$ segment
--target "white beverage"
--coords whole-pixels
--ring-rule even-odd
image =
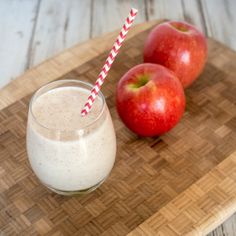
[[[116,151],[116,140],[113,126],[109,111],[101,96],[98,96],[89,114],[84,117],[81,116],[81,111],[85,103],[90,92],[89,89],[73,86],[68,86],[64,87],[59,87],[51,89],[35,97],[31,102],[31,108],[29,115],[27,133],[27,149],[29,160],[33,170],[42,183],[55,191],[61,192],[82,191],[92,188],[94,188],[104,181],[109,174],[114,164]]]

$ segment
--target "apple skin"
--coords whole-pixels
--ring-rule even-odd
[[[184,88],[188,87],[199,75],[202,71],[204,67],[206,61],[207,55],[207,43],[206,39],[203,34],[192,25],[184,22],[174,21],[170,21],[159,24],[150,32],[145,42],[144,49],[144,63],[155,63],[160,64],[168,68],[173,71],[180,80]]]
[[[183,88],[179,80],[172,71],[160,65],[148,63],[144,63],[136,66],[131,69],[119,80],[116,91],[116,105],[118,113],[123,122],[130,130],[143,137],[151,137],[163,134],[175,126],[183,115],[185,108],[185,97]]]

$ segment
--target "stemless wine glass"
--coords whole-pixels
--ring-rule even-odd
[[[91,192],[99,186],[106,178],[109,174],[115,162],[116,148],[116,139],[113,124],[103,94],[99,91],[95,111],[91,110],[89,114],[83,117],[79,117],[78,115],[85,102],[80,100],[80,97],[84,97],[89,95],[92,85],[88,83],[76,80],[60,80],[48,84],[39,89],[32,98],[29,107],[27,130],[27,150],[29,161],[34,172],[39,179],[46,187],[59,194],[66,195],[71,195]],[[77,113],[78,121],[78,129],[70,126],[70,122],[66,122],[68,127],[65,127],[59,122],[64,119],[74,119],[74,113]],[[68,106],[72,104],[66,105],[67,100],[72,93],[74,97],[71,101],[76,105],[68,110]],[[56,109],[53,104],[62,110],[56,118],[53,112]],[[60,100],[64,96],[65,100]]]

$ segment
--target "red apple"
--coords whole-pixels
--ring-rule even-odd
[[[172,71],[160,65],[148,63],[138,65],[129,70],[120,80],[118,83],[116,94],[116,105],[119,116],[129,129],[141,136],[153,136],[160,135],[168,131],[176,125],[180,119],[185,109],[185,97],[183,88],[179,80]]]
[[[145,43],[144,50],[144,62],[161,64],[166,67],[173,71],[180,80],[184,88],[188,87],[199,75],[202,71],[204,67],[207,55],[207,43],[205,38],[203,34],[198,30],[194,26],[184,22],[173,21],[169,21],[160,24],[155,27],[150,33]]]

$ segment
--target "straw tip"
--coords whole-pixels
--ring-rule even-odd
[[[86,115],[87,114],[84,108],[81,113],[81,115],[82,117]]]
[[[139,11],[137,9],[133,8],[130,10],[134,13],[132,14],[135,14]]]

